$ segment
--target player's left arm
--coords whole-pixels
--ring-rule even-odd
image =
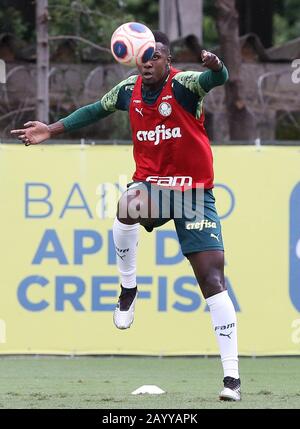
[[[201,87],[205,92],[209,92],[212,89],[217,86],[223,85],[227,81],[228,77],[228,71],[226,67],[222,61],[214,54],[205,50],[202,50],[201,55],[202,62],[203,66],[209,69],[199,75],[199,83]]]

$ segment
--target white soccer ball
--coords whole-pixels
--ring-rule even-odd
[[[120,63],[129,66],[134,67],[148,61],[152,57],[155,47],[155,41],[154,36],[150,29],[143,24],[135,22],[128,22],[118,27],[113,34],[111,40],[111,51],[115,59]]]

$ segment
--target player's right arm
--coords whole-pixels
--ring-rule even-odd
[[[113,88],[106,94],[102,97],[101,101],[82,107],[73,112],[68,116],[59,120],[60,121],[48,125],[38,121],[30,121],[25,124],[23,129],[12,130],[11,134],[23,142],[26,146],[38,144],[55,136],[63,133],[67,131],[72,131],[89,125],[109,115],[117,110],[127,110],[126,105],[128,104],[127,97],[124,97],[127,87],[133,87],[137,77],[136,76],[132,76],[121,82]]]
[[[38,144],[46,140],[51,138],[52,136],[57,135],[65,131],[63,123],[59,122],[47,125],[47,124],[37,121],[30,121],[24,124],[24,129],[19,129],[11,130],[11,134],[16,137],[23,142],[27,146],[31,144]]]

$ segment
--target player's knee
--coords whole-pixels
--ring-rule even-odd
[[[117,216],[119,220],[127,221],[124,223],[135,223],[139,221],[142,217],[147,217],[147,213],[148,209],[147,199],[143,197],[139,191],[129,190],[128,192],[124,193],[118,203],[117,212]]]
[[[224,276],[220,273],[212,272],[208,272],[201,280],[201,288],[205,297],[206,298],[226,290],[226,288],[224,280]]]

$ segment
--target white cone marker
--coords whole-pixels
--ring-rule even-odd
[[[145,394],[161,394],[166,393],[166,392],[162,390],[162,389],[155,385],[144,385],[140,387],[132,392],[130,393],[134,395]]]

